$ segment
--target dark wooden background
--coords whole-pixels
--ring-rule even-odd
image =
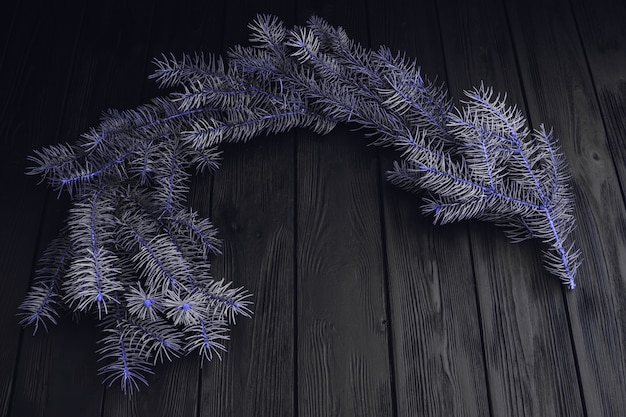
[[[195,2],[81,2],[72,7],[63,2],[15,0],[5,5],[0,13],[0,120],[2,201],[0,211],[0,416],[55,416],[626,416],[626,218],[624,191],[626,180],[626,6],[603,0],[445,1],[385,0],[227,0]],[[347,29],[354,38],[371,48],[383,44],[417,58],[425,73],[447,83],[453,98],[484,80],[518,104],[535,128],[542,122],[554,127],[573,172],[579,227],[577,237],[585,259],[576,291],[568,291],[542,268],[540,243],[511,244],[492,225],[472,222],[434,228],[419,212],[419,199],[393,188],[383,179],[394,155],[367,146],[361,134],[342,127],[324,138],[302,130],[225,148],[225,160],[217,175],[195,180],[190,203],[218,225],[225,253],[213,263],[214,273],[253,292],[255,318],[237,321],[224,360],[201,364],[195,355],[159,367],[149,386],[130,398],[101,385],[94,350],[98,335],[93,322],[65,320],[46,335],[21,330],[15,312],[28,288],[36,260],[61,225],[68,202],[23,173],[31,150],[58,141],[71,141],[95,123],[104,108],[131,108],[160,93],[146,77],[153,69],[149,61],[163,52],[223,51],[248,39],[247,25],[258,12],[276,14],[290,26],[316,14]]]

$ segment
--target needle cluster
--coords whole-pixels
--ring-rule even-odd
[[[57,320],[59,307],[95,315],[102,321],[101,372],[108,383],[119,380],[125,393],[139,387],[154,363],[196,350],[208,359],[223,350],[229,324],[239,315],[251,316],[249,294],[210,276],[210,256],[219,253],[216,231],[209,220],[187,206],[188,183],[193,173],[217,170],[221,143],[246,141],[258,136],[303,127],[324,135],[338,123],[349,123],[363,129],[374,145],[397,148],[400,157],[387,177],[394,185],[424,195],[423,212],[441,224],[476,218],[496,223],[515,242],[538,237],[545,243],[545,267],[573,290],[581,256],[571,237],[575,222],[568,171],[552,132],[541,126],[531,132],[522,113],[485,85],[466,91],[464,100],[456,107],[443,87],[428,80],[413,61],[384,47],[371,51],[354,42],[343,30],[313,16],[305,26],[288,29],[275,17],[259,16],[251,26],[251,46],[234,46],[225,58],[215,55],[165,56],[155,61],[154,79],[171,93],[133,110],[105,112],[99,124],[73,144],[58,144],[34,152],[30,173],[42,176],[51,186],[72,196],[73,205],[65,228],[44,254],[31,289],[21,307],[22,323],[46,328]]]

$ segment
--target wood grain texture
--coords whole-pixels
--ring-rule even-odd
[[[489,225],[472,224],[470,230],[478,292],[492,413],[496,415],[542,416],[584,415],[582,402],[576,381],[576,366],[567,326],[568,320],[559,281],[542,269],[540,255],[542,246],[532,241],[514,245],[507,241],[502,232]],[[440,8],[443,43],[452,95],[461,100],[463,90],[479,84],[484,79],[498,92],[507,92],[509,104],[514,104],[524,111],[524,96],[517,72],[516,58],[509,32],[506,13],[500,2],[486,1],[471,5],[464,2],[448,2]],[[546,94],[558,95],[559,91],[546,86]]]
[[[399,416],[432,415],[461,416],[483,416],[489,414],[489,402],[482,347],[481,331],[476,301],[476,292],[466,224],[441,227],[432,225],[431,220],[420,214],[421,198],[403,193],[385,182],[383,188],[387,253],[389,274],[391,322],[395,365],[395,383]],[[426,76],[445,84],[446,71],[441,48],[441,36],[435,2],[422,2],[420,9],[420,25],[413,25],[415,17],[411,12],[399,15],[398,10],[411,10],[412,2],[402,1],[385,2],[369,2],[372,44],[385,44],[392,49],[406,52],[409,58],[415,57]],[[391,160],[400,156],[384,152],[384,170],[391,169]]]
[[[293,133],[275,136],[264,136],[246,144],[224,146],[224,163],[215,176],[213,194],[213,220],[224,240],[223,255],[216,257],[213,269],[215,275],[244,287],[252,294],[254,315],[252,319],[240,318],[233,327],[227,353],[223,360],[206,363],[203,368],[201,407],[201,416],[231,415],[250,416],[288,416],[293,414],[295,401],[293,385],[294,381],[294,209],[294,179]],[[222,49],[226,50],[236,44],[247,44],[248,34],[247,25],[253,21],[257,13],[278,13],[287,24],[293,24],[293,3],[279,2],[262,7],[253,1],[226,1],[220,23],[224,28]]]
[[[379,219],[376,204],[377,196],[376,189],[366,184],[376,181],[377,166],[375,153],[358,149],[360,138],[341,130],[336,134],[321,140],[304,133],[298,135],[298,237],[298,386],[300,415],[392,415],[386,324],[387,319],[384,307],[384,273]],[[362,375],[357,378],[353,374],[357,369]],[[323,171],[332,171],[333,175],[324,175]]]
[[[142,73],[133,70],[144,65],[149,31],[132,18],[132,13],[115,2],[109,2],[104,4],[98,3],[86,8],[82,17],[69,15],[69,21],[63,24],[74,25],[80,30],[75,45],[71,43],[59,43],[57,55],[66,56],[75,50],[75,56],[67,61],[74,65],[68,72],[72,76],[66,96],[67,100],[57,140],[72,142],[89,127],[96,124],[101,111],[116,102],[137,105],[141,99],[141,86],[144,78]],[[57,328],[51,328],[50,342],[44,337],[34,339],[27,337],[24,341],[24,353],[21,357],[21,366],[29,377],[18,381],[16,392],[33,392],[32,385],[38,381],[45,389],[41,390],[43,401],[36,403],[28,401],[28,407],[34,414],[34,406],[40,407],[36,415],[53,412],[69,415],[100,414],[104,389],[97,374],[96,341],[101,337],[97,322],[89,319],[77,328],[67,316]],[[53,201],[57,194],[52,191],[44,218],[44,227],[41,237],[42,245],[48,243],[58,231],[66,214],[59,212],[59,203]],[[18,395],[12,415],[29,415],[21,408]],[[32,363],[30,358],[49,358],[45,363]],[[63,384],[53,382],[59,375],[63,375]],[[77,337],[67,337],[72,331],[76,331]],[[134,61],[127,59],[134,56]],[[128,43],[123,41],[133,39]]]
[[[617,172],[621,187],[622,195],[625,195],[626,177],[626,116],[626,30],[624,24],[626,17],[626,3],[609,0],[599,1],[592,4],[579,0],[573,2],[574,16],[583,46],[586,59],[589,66],[603,120],[609,147]],[[601,156],[592,154],[592,159],[597,159]]]
[[[361,133],[349,133],[345,127],[340,127],[324,138],[306,132],[298,133],[297,160],[298,281],[298,416],[391,416],[393,412],[385,303],[385,275],[378,194],[378,160],[376,150],[365,148],[367,141]],[[361,3],[305,2],[299,4],[298,20],[303,23],[312,13],[322,16],[332,24],[344,27],[352,37],[363,43],[367,42],[367,13]]]
[[[626,399],[623,394],[626,390],[626,339],[624,306],[626,302],[626,236],[623,232],[626,214],[616,173],[590,75],[570,9],[553,2],[529,2],[527,8],[517,7],[510,10],[513,33],[520,59],[520,70],[525,84],[531,117],[551,121],[561,140],[561,146],[569,161],[575,186],[580,245],[586,260],[580,272],[579,287],[575,292],[566,296],[583,396],[588,415],[618,416],[626,409]]]
[[[626,414],[626,270],[625,150],[626,6],[607,0],[593,2],[556,0],[516,2],[484,0],[478,2],[390,0],[386,2],[345,0],[280,2],[229,0],[221,2],[117,2],[83,3],[84,9],[38,1],[11,2],[0,16],[0,159],[0,173],[8,200],[0,205],[3,230],[0,236],[0,416],[355,416],[501,416],[621,416]],[[56,202],[56,194],[23,175],[26,155],[46,144],[70,140],[96,123],[102,109],[131,108],[161,93],[145,76],[153,70],[149,60],[163,52],[223,52],[235,43],[247,43],[247,24],[259,13],[275,13],[290,26],[316,13],[369,47],[384,44],[416,57],[425,74],[447,82],[455,98],[482,80],[509,95],[509,101],[522,107],[535,127],[541,122],[553,125],[573,172],[579,225],[577,238],[586,258],[575,291],[567,291],[542,268],[540,243],[510,244],[493,225],[474,223],[434,227],[419,211],[420,198],[398,191],[383,180],[395,153],[366,148],[367,139],[343,126],[324,138],[302,130],[224,147],[224,161],[216,176],[195,178],[188,202],[219,227],[225,255],[214,257],[213,273],[253,293],[255,317],[238,319],[222,359],[203,363],[194,355],[158,366],[149,386],[130,398],[101,386],[93,343],[100,336],[93,320],[73,324],[68,317],[47,336],[20,331],[15,314],[31,279],[33,264],[65,216],[66,202]]]
[[[131,63],[134,70],[135,85],[140,89],[135,90],[137,104],[146,102],[152,98],[164,95],[163,91],[158,90],[156,83],[148,78],[155,68],[150,62],[164,53],[172,53],[179,58],[182,53],[199,50],[207,34],[206,28],[209,23],[209,4],[196,5],[192,7],[172,7],[172,3],[156,2],[146,7],[120,4],[113,8],[114,25],[127,28],[113,34],[124,46],[115,56],[119,56],[118,63]],[[125,415],[130,416],[185,416],[196,415],[198,408],[199,359],[195,354],[181,359],[155,367],[155,375],[149,378],[149,389],[142,388],[140,393],[131,397],[124,396],[116,386],[107,390],[103,407],[103,416]],[[208,34],[217,35],[219,31]]]
[[[0,105],[0,140],[3,150],[3,162],[0,166],[4,198],[0,208],[2,231],[0,235],[0,250],[2,254],[0,266],[0,333],[2,337],[0,350],[0,415],[5,416],[9,411],[9,405],[19,411],[21,404],[34,412],[44,405],[46,390],[25,390],[18,381],[23,381],[21,372],[39,371],[38,366],[50,360],[47,354],[20,357],[19,365],[26,363],[31,366],[18,366],[18,349],[20,345],[21,333],[16,315],[18,306],[25,295],[30,281],[37,250],[45,198],[45,187],[36,187],[37,181],[24,175],[26,167],[26,158],[32,150],[57,141],[69,84],[71,64],[78,35],[78,28],[74,21],[75,15],[64,15],[46,3],[36,2],[19,6],[16,11],[16,20],[22,22],[29,19],[31,25],[15,24],[8,36],[0,74],[0,88],[3,98]],[[47,381],[40,375],[32,374],[30,388],[45,386]],[[48,66],[50,62],[55,62],[64,52],[66,58],[53,67]],[[63,24],[63,28],[56,28],[54,19]],[[13,381],[14,369],[20,377]],[[11,395],[18,399],[11,405]],[[39,10],[41,15],[33,15],[34,10]]]
[[[215,177],[213,219],[224,240],[223,254],[214,261],[214,275],[234,281],[235,286],[244,286],[252,295],[255,314],[253,319],[240,318],[232,329],[231,341],[227,345],[229,352],[223,360],[204,364],[202,387],[202,415],[290,415],[293,411],[293,277],[294,273],[293,234],[293,157],[292,138],[287,135],[252,143],[245,147],[235,146],[225,148],[230,160]]]
[[[17,12],[19,8],[19,2],[12,2],[9,4],[4,6],[3,14],[0,14],[0,66],[2,68],[6,51],[9,45],[11,35],[15,28],[15,23],[20,20]]]

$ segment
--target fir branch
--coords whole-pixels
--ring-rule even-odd
[[[190,291],[181,290],[180,287],[176,290],[170,290],[166,291],[163,302],[165,313],[168,319],[172,320],[175,325],[182,325],[186,328],[195,324],[202,319],[207,319],[208,300],[200,293],[196,291]]]
[[[64,285],[65,299],[70,306],[78,311],[86,311],[96,305],[99,318],[103,313],[108,315],[108,309],[114,301],[115,293],[123,289],[122,285],[118,278],[120,273],[118,256],[109,248],[113,245],[115,220],[113,213],[116,203],[116,196],[104,189],[96,189],[93,195],[76,202],[70,212],[68,223],[70,228],[69,234],[72,244],[73,257],[66,275]]]
[[[217,114],[219,110],[212,107],[204,107],[181,111],[172,97],[154,98],[152,102],[134,109],[124,111],[110,110],[102,115],[100,125],[82,136],[76,145],[59,144],[42,149],[28,159],[35,164],[26,173],[33,175],[42,175],[54,189],[66,190],[72,195],[79,197],[90,192],[90,187],[97,186],[105,183],[122,182],[129,180],[129,174],[138,175],[142,182],[147,182],[149,176],[158,166],[159,153],[155,149],[172,139],[185,130],[189,130],[196,121],[213,114]],[[207,167],[216,166],[210,159],[218,156],[215,150],[208,149],[200,156],[197,150],[187,149],[180,155],[187,159],[193,159]]]
[[[212,360],[214,354],[221,360],[221,352],[227,351],[223,342],[229,340],[227,332],[226,323],[220,319],[213,319],[207,320],[200,318],[196,324],[190,327],[186,333],[186,339],[187,343],[186,348],[189,351],[197,351],[203,360]]]
[[[140,277],[151,288],[159,288],[163,291],[169,288],[176,288],[184,277],[187,268],[183,260],[178,256],[176,249],[169,239],[164,235],[156,235],[152,237],[147,236],[135,226],[134,226],[126,219],[122,221],[126,230],[126,236],[120,238],[126,241],[132,241],[140,249],[133,256],[131,261]]]
[[[160,158],[164,158],[165,166],[165,172],[156,175],[154,189],[153,201],[160,209],[161,215],[174,213],[186,208],[186,198],[188,191],[188,184],[190,180],[190,175],[188,171],[188,164],[182,155],[183,151],[177,140],[171,140],[166,150],[161,153]]]
[[[196,149],[190,150],[190,164],[196,168],[196,173],[201,174],[206,174],[215,172],[219,167],[219,160],[221,160],[221,152],[214,148],[206,148],[202,149]]]
[[[222,57],[210,53],[206,59],[204,53],[196,53],[192,56],[185,55],[180,61],[172,53],[170,56],[163,54],[160,59],[154,59],[153,62],[157,69],[148,77],[155,80],[161,88],[165,88],[177,86],[183,83],[193,85],[217,82],[228,82],[229,80],[225,73],[225,66]]]
[[[132,395],[134,391],[139,390],[139,382],[148,385],[147,379],[147,375],[152,374],[151,364],[144,357],[143,347],[136,343],[131,343],[131,338],[124,330],[124,324],[117,319],[106,324],[103,330],[104,336],[100,341],[101,347],[97,352],[100,356],[99,361],[108,362],[99,369],[98,374],[104,377],[103,382],[109,386],[119,380],[121,390],[126,394]]]
[[[132,316],[142,320],[156,321],[158,317],[162,314],[162,306],[161,293],[153,289],[145,291],[139,282],[136,287],[130,286],[125,294],[128,307],[128,313]]]
[[[166,358],[170,362],[175,358],[180,357],[185,351],[185,347],[181,332],[176,326],[160,317],[148,320],[133,318],[122,318],[118,324],[124,327],[124,336],[128,341],[128,346],[136,346],[140,349],[139,354],[147,361],[152,361],[153,365],[159,362],[163,363]]]
[[[211,311],[213,316],[227,319],[229,323],[235,323],[237,314],[246,317],[252,317],[250,295],[244,288],[231,288],[232,283],[222,280],[218,281],[214,280],[209,281],[197,283],[195,289],[209,300],[208,307],[209,311]]]
[[[207,261],[210,254],[221,254],[220,247],[220,241],[217,237],[217,230],[208,218],[201,218],[197,212],[192,209],[186,209],[181,211],[169,219],[170,232],[175,236],[173,239],[177,240],[182,240],[187,243],[183,245],[187,248],[201,248],[201,252],[198,256]]]
[[[67,230],[65,228],[58,237],[52,241],[40,259],[31,288],[19,307],[21,319],[20,324],[24,326],[34,325],[33,334],[37,333],[40,325],[47,331],[49,323],[56,324],[59,316],[57,309],[60,304],[62,296],[60,290],[67,268],[72,256],[70,243]]]
[[[483,86],[466,93],[468,97],[462,114],[455,117],[449,114],[450,105],[419,82],[420,74],[413,69],[404,73],[400,80],[419,80],[411,84],[421,93],[433,99],[425,102],[439,103],[438,109],[424,112],[424,106],[410,97],[420,95],[403,93],[394,77],[385,78],[391,88],[378,88],[384,94],[396,93],[393,98],[380,101],[379,111],[387,117],[371,117],[377,112],[362,112],[368,107],[364,104],[371,94],[354,81],[358,77],[347,77],[345,68],[338,68],[336,60],[320,52],[321,42],[314,30],[298,28],[286,36],[286,45],[292,48],[291,55],[302,65],[308,65],[318,82],[293,80],[293,84],[301,89],[309,87],[305,94],[320,100],[333,111],[332,116],[337,119],[359,123],[369,129],[378,130],[387,141],[400,143],[405,149],[405,157],[414,180],[405,171],[397,171],[392,177],[395,181],[435,193],[442,201],[437,204],[429,203],[426,208],[435,212],[437,218],[446,222],[470,218],[488,219],[507,218],[522,218],[522,223],[528,226],[534,236],[538,236],[551,245],[554,252],[546,256],[547,268],[558,275],[571,288],[575,287],[578,252],[563,245],[562,235],[568,236],[567,231],[559,230],[555,221],[555,214],[547,204],[548,198],[540,181],[555,175],[563,179],[567,174],[552,169],[550,173],[537,172],[536,166],[544,159],[553,160],[556,154],[542,155],[534,143],[550,143],[546,140],[527,141],[529,134],[525,120],[517,108],[506,106],[506,97],[494,96],[493,91]],[[417,125],[433,135],[431,141],[440,141],[434,147],[419,145],[417,140],[407,146],[406,135],[395,135],[394,131],[402,131],[402,116],[408,109],[415,110],[421,119]],[[458,145],[453,157],[440,154],[448,143],[450,134]],[[268,53],[280,53],[282,49],[269,44]],[[291,81],[289,72],[274,75]],[[379,119],[381,127],[371,122]],[[395,66],[408,68],[401,62]],[[331,89],[339,92],[334,98]],[[573,218],[565,217],[566,221],[572,223]],[[268,34],[273,30],[262,27]],[[269,64],[259,68],[271,68]]]

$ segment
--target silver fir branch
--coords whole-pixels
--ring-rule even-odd
[[[38,329],[56,323],[60,308],[97,315],[104,331],[99,353],[104,364],[100,370],[106,383],[119,382],[122,390],[130,394],[146,381],[154,363],[195,351],[208,360],[223,351],[229,325],[239,315],[251,317],[249,293],[210,276],[210,257],[220,253],[217,232],[208,219],[187,207],[188,184],[193,173],[211,172],[218,168],[222,142],[245,142],[257,136],[304,128],[325,135],[339,123],[349,123],[363,129],[374,145],[396,148],[401,156],[387,178],[399,187],[423,195],[422,211],[440,224],[472,219],[490,221],[501,227],[513,242],[536,238],[545,242],[545,268],[573,290],[581,258],[572,236],[575,224],[570,180],[565,160],[551,131],[542,126],[530,132],[522,112],[483,84],[465,92],[465,99],[456,107],[444,88],[426,79],[415,62],[384,47],[374,51],[356,44],[345,31],[313,16],[305,26],[287,29],[276,17],[260,15],[251,25],[251,45],[233,47],[226,58],[214,55],[166,56],[156,60],[153,78],[163,87],[175,90],[133,110],[104,112],[99,124],[72,144],[57,144],[34,152],[30,174],[39,175],[55,189],[68,192],[74,201],[65,229],[44,253],[31,290],[20,307],[21,323]]]

